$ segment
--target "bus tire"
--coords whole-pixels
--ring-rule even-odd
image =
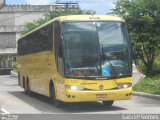
[[[22,88],[25,88],[25,79],[23,75],[22,81],[23,85]]]
[[[29,81],[28,76],[26,82],[26,86],[25,93],[30,96],[31,96],[32,93],[30,89]]]
[[[20,86],[21,85],[20,80],[21,82],[20,77],[20,73],[18,71],[18,85]]]
[[[103,101],[103,105],[107,106],[108,107],[113,106],[111,105],[115,102],[113,101]]]
[[[23,84],[24,92],[26,95],[27,92],[26,81],[24,76],[23,79]]]
[[[51,104],[52,104],[56,107],[58,108],[63,107],[63,102],[56,99],[56,95],[54,85],[51,81],[50,86],[50,100]]]

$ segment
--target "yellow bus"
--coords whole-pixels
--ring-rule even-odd
[[[73,15],[69,16],[61,16],[50,21],[25,35],[18,40],[18,53],[17,62],[18,60],[19,85],[24,88],[24,89],[27,94],[31,94],[31,92],[35,92],[49,97],[56,107],[60,107],[66,102],[85,102],[102,101],[103,104],[107,106],[111,106],[115,100],[126,100],[131,98],[132,94],[132,65],[130,44],[127,30],[126,26],[125,21],[118,17],[109,16],[87,15]]]

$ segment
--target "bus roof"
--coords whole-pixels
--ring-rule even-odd
[[[89,21],[94,20],[99,21],[97,20],[104,21],[102,20],[107,21],[124,21],[120,18],[115,16],[111,16],[97,15],[71,15],[67,16],[61,16],[56,19],[58,19],[62,22],[63,21]]]
[[[20,38],[20,39],[30,34],[35,31],[39,30],[39,29],[44,27],[55,21],[61,21],[59,22],[68,21],[120,21],[124,22],[124,20],[122,18],[114,16],[97,15],[70,15],[66,16],[61,16],[53,19],[44,24],[29,32]]]

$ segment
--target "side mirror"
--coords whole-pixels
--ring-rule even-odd
[[[131,48],[131,53],[132,59],[136,59],[137,58],[136,53],[136,48],[137,47],[133,46]]]

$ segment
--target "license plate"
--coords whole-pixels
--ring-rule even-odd
[[[97,94],[96,97],[99,98],[103,98],[107,97],[107,94]]]

